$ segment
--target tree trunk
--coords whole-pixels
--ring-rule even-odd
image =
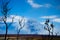
[[[50,32],[49,30],[48,40],[50,40]]]
[[[6,29],[5,40],[7,40],[7,39],[8,27],[6,22],[4,20],[5,26],[6,24]]]
[[[53,28],[52,31],[52,36],[51,40],[53,40]]]
[[[17,40],[19,40],[19,35],[20,29],[17,33]]]

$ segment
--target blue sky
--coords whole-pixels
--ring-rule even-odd
[[[25,19],[27,21],[29,18],[30,20],[33,19],[35,21],[36,20],[38,23],[35,22],[32,22],[35,23],[39,25],[40,22],[41,27],[40,26],[37,27],[40,28],[40,31],[38,31],[38,34],[44,34],[44,33],[47,34],[47,31],[44,31],[44,30],[42,26],[44,26],[44,21],[45,21],[45,19],[49,18],[51,20],[51,22],[53,22],[55,27],[54,29],[55,29],[54,32],[60,32],[60,27],[59,27],[60,25],[59,25],[60,24],[60,0],[11,0],[10,4],[9,4],[9,7],[11,7],[12,8],[11,11],[9,13],[10,14],[10,17],[8,17],[9,20],[7,20],[7,22],[11,22],[11,19],[10,18],[11,18],[11,16],[16,16],[15,21],[16,23],[15,23],[11,25],[12,28],[9,28],[9,32],[8,33],[10,34],[10,33],[12,33],[11,31],[13,31],[13,34],[16,33],[16,30],[15,30],[17,28],[13,27],[14,26],[14,24],[17,25],[19,24],[16,22],[16,19],[18,20],[20,18],[23,16],[25,17]],[[25,29],[24,28],[21,30],[21,34],[35,34],[35,31],[34,32],[30,32],[30,30],[29,31],[27,31],[28,29],[25,27]],[[4,29],[5,30],[5,27],[3,26],[3,27],[1,27],[1,32],[0,33],[5,33]],[[0,0],[0,5],[1,5],[1,2],[2,0]],[[4,2],[9,0],[4,0]],[[0,15],[1,15],[1,12],[0,12]],[[34,28],[36,28],[35,26]],[[24,30],[26,30],[25,32]],[[1,8],[0,8],[1,9]],[[4,25],[4,24],[3,24]],[[42,30],[43,29],[43,30]],[[44,32],[43,32],[44,31]],[[28,33],[27,33],[28,32]],[[60,34],[60,33],[59,34]]]

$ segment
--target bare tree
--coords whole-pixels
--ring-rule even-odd
[[[25,25],[25,20],[23,16],[21,20],[20,19],[18,21],[19,22],[19,26],[21,27],[19,29],[17,29],[17,40],[19,40],[19,34],[22,28],[24,28]],[[22,23],[24,23],[22,24]],[[24,22],[23,22],[24,21]]]
[[[45,22],[46,27],[43,28],[49,32],[49,37],[51,32],[52,35],[52,36],[51,40],[53,40],[53,33],[54,27],[53,23],[49,24],[50,22],[50,20],[48,18]],[[53,31],[51,31],[51,30],[52,30]],[[49,40],[50,40],[50,39],[49,38]]]
[[[8,5],[10,2],[11,1],[3,2],[3,0],[2,1],[2,5],[1,10],[2,16],[3,14],[2,20],[4,23],[6,28],[5,39],[3,40],[7,40],[7,35],[9,26],[13,23],[14,16],[13,18],[12,16],[12,21],[9,25],[7,22],[8,18],[7,20],[8,14],[8,12],[12,9],[8,7]]]
[[[52,37],[53,35],[54,26],[53,23],[50,24],[52,31]]]
[[[49,24],[50,20],[48,18],[45,22],[46,27],[43,28],[49,32],[49,36],[50,35],[51,27],[50,29]]]
[[[43,28],[49,32],[48,40],[50,40],[50,35],[51,29],[49,25],[50,20],[48,18],[45,22],[45,25],[47,25]]]
[[[52,32],[51,31],[52,36],[51,40],[53,40],[53,34],[54,30],[53,32],[54,28],[54,26],[52,22],[50,25]]]

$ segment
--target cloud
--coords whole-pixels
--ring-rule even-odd
[[[40,25],[38,21],[33,19],[28,19],[27,17],[25,24],[25,25],[21,31],[21,34],[36,34],[40,32],[40,26],[42,26],[41,23]],[[20,27],[18,23],[18,22],[14,23],[13,26],[15,26],[15,27],[17,31],[17,27],[19,30]],[[31,25],[33,25],[35,26],[31,28]],[[33,23],[32,24],[30,23],[29,22],[29,21]],[[29,24],[28,25],[28,23],[29,23]],[[32,29],[33,29],[33,30],[32,31]]]
[[[45,22],[40,22],[40,24],[44,25]]]
[[[45,22],[40,22],[41,25],[45,26]],[[49,27],[50,25],[52,23],[49,23]]]
[[[36,3],[35,4],[33,0],[28,0],[27,2],[34,8],[38,8],[43,6],[44,5],[40,5]]]
[[[37,34],[35,33],[40,34],[48,34],[48,32],[44,30],[44,22],[39,22],[36,20],[29,19],[25,17],[24,18],[21,16],[15,15],[11,15],[7,18],[7,22],[11,22],[13,16],[14,18],[15,16],[14,23],[11,25],[14,26],[15,30],[17,30],[17,27],[19,30],[20,27],[18,22],[19,18],[21,21],[21,19],[25,19],[25,25],[23,29],[22,29],[20,33],[23,34]],[[31,21],[33,24],[34,25],[36,26],[32,28],[37,29],[37,31],[32,31],[31,33],[31,29],[33,29],[26,23],[29,21]],[[60,22],[60,18],[52,17],[55,19],[52,21],[57,22]],[[24,24],[24,21],[21,23]],[[16,31],[14,32],[16,33]],[[55,20],[56,21],[54,21],[54,20]],[[28,28],[29,27],[31,28]],[[39,31],[39,29],[40,29],[40,30]],[[11,31],[11,30],[10,29],[10,31]]]
[[[5,22],[9,23],[7,22],[12,22],[12,18],[14,17],[13,21],[14,20],[13,22],[18,22],[19,19],[21,21],[22,18],[24,22],[24,18],[26,23],[27,18],[21,16],[15,15],[9,15],[11,16],[7,17],[7,21]],[[1,20],[3,17],[0,17],[0,21],[1,22],[4,20]]]
[[[38,34],[40,31],[40,27],[43,25],[39,24],[39,22],[35,20],[30,20],[32,19],[28,20],[27,24],[26,22],[27,25],[27,29],[31,31],[29,32],[33,34]]]
[[[10,23],[12,22],[12,18],[14,17],[13,21],[14,20],[12,25],[13,25],[17,28],[19,29],[20,27],[18,23],[20,21],[23,19],[23,21],[21,23],[23,27],[24,21],[26,23],[28,19],[25,17],[20,16],[16,15],[9,15],[11,16],[7,17],[7,21],[5,22]],[[3,23],[4,25],[3,20],[1,20],[0,23],[1,24],[4,26]],[[2,19],[2,17],[0,18]]]
[[[26,24],[26,23],[28,19],[28,18],[16,15],[10,15],[10,17],[14,17],[14,22],[13,26],[14,26],[19,29],[20,28],[22,27],[19,26],[19,22],[20,20],[23,27],[24,23]],[[23,29],[26,30],[26,28]],[[21,20],[22,20],[22,21],[21,22]]]
[[[15,15],[10,15],[9,19],[11,20],[12,17],[14,17],[14,22],[19,22],[17,21],[22,19],[22,17],[21,16]]]
[[[27,1],[33,8],[37,8],[44,7],[49,8],[53,5],[49,4],[43,4],[43,5],[36,3],[32,0],[27,0]]]
[[[46,19],[51,19],[51,22],[56,22],[60,23],[60,18],[57,17],[59,16],[53,15],[51,16],[42,16],[39,18]],[[40,22],[40,24],[44,24],[44,22]]]
[[[56,22],[60,23],[60,18],[56,18],[51,21]]]
[[[20,21],[23,19],[23,21],[21,22],[22,25],[24,25],[24,22],[26,24],[28,20],[28,18],[25,17],[19,16],[18,15],[11,15],[9,17],[7,17],[7,21],[6,21],[7,23],[11,23],[12,22],[12,17],[14,17],[14,20],[12,25],[17,32],[17,29],[19,30],[22,27],[19,25],[19,22],[18,22],[19,19]],[[30,33],[30,30],[29,29],[27,29],[27,25],[24,26],[24,28],[21,30],[21,33],[25,32],[26,33],[29,34]],[[3,25],[4,24],[3,22],[0,22],[0,25],[3,25],[3,27],[5,27],[5,25]],[[1,20],[1,21],[3,21]],[[24,20],[26,20],[24,21]],[[2,27],[2,26],[1,26]],[[10,31],[9,32],[10,32]],[[23,31],[23,32],[22,31]]]
[[[56,16],[42,16],[39,18],[42,18],[47,19],[45,18],[50,19],[58,17]]]

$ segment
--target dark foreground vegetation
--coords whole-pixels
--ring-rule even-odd
[[[56,36],[55,34],[55,36],[43,35],[37,35],[33,34],[35,35],[29,34],[22,34],[18,36],[18,40],[60,40],[60,36]],[[17,40],[16,37],[17,39],[17,35],[15,34],[8,34],[7,36],[7,40]],[[0,40],[4,40],[4,36],[6,36],[4,34],[0,34]]]

